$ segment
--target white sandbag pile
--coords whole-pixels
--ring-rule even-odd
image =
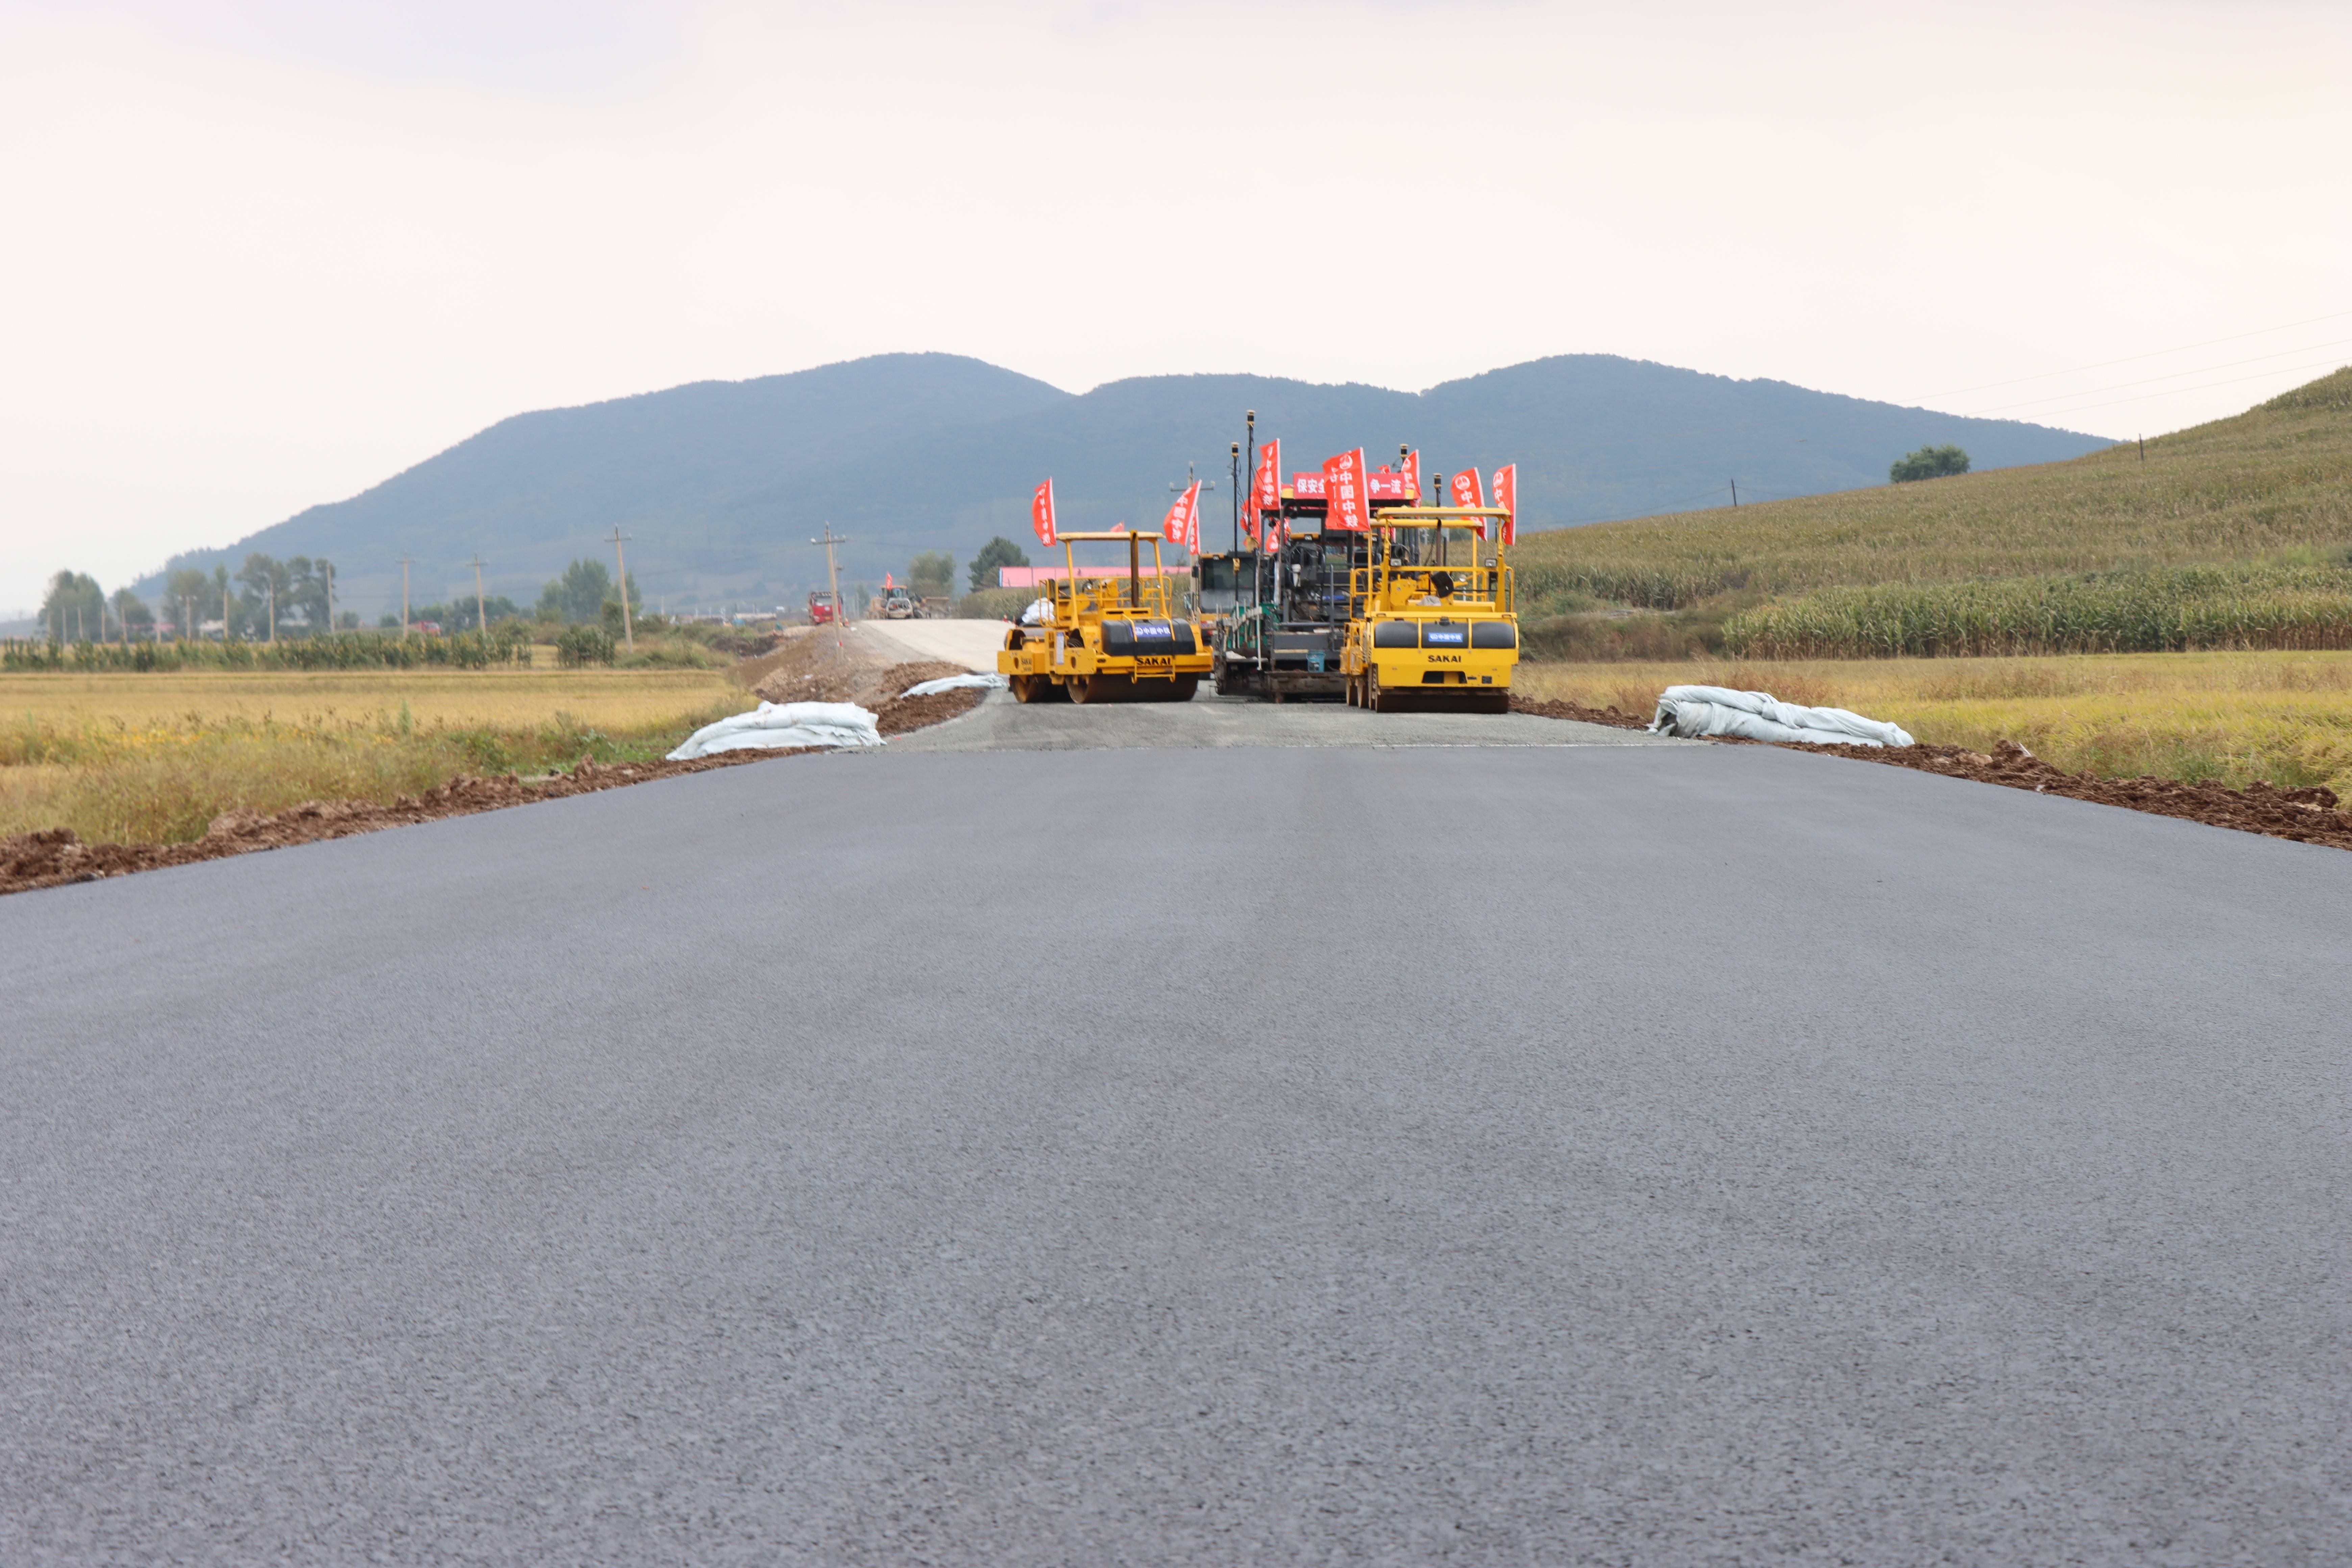
[[[726,718],[696,731],[667,756],[672,761],[692,760],[732,750],[820,747],[871,747],[883,745],[874,713],[856,704],[813,702],[774,703],[763,700],[756,710]]]
[[[904,698],[917,698],[961,689],[1001,689],[1008,688],[1007,677],[1000,673],[969,673],[924,681],[912,686],[900,695]]]
[[[1661,695],[1650,731],[1680,737],[1733,736],[1760,741],[1857,744],[1904,748],[1915,743],[1913,737],[1894,723],[1871,720],[1843,709],[1809,707],[1779,701],[1767,693],[1704,686],[1673,686]]]

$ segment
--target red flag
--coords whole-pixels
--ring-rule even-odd
[[[1163,534],[1166,540],[1193,552],[1197,552],[1199,531],[1199,496],[1202,483],[1195,481],[1171,507],[1163,525]]]
[[[1516,463],[1498,469],[1494,476],[1495,506],[1506,512],[1501,527],[1501,543],[1507,546],[1515,543],[1516,531]]]
[[[1415,504],[1419,503],[1421,486],[1421,454],[1414,449],[1404,459],[1402,465],[1408,500]]]
[[[1254,483],[1251,505],[1247,508],[1244,524],[1254,543],[1259,537],[1259,514],[1269,512],[1279,514],[1281,507],[1279,478],[1280,467],[1280,444],[1278,438],[1266,443],[1261,450]],[[1266,526],[1278,530],[1276,521]]]
[[[1327,508],[1325,529],[1363,532],[1368,527],[1370,519],[1366,483],[1366,464],[1361,447],[1328,458],[1323,466]]]
[[[887,591],[895,586],[894,574],[886,571],[886,580],[885,586]]]
[[[1458,508],[1482,508],[1485,504],[1481,494],[1480,477],[1476,469],[1473,468],[1454,474],[1451,479],[1452,504]],[[1487,537],[1486,519],[1474,519],[1472,524],[1482,541]]]
[[[1053,481],[1050,478],[1035,489],[1033,497],[1033,526],[1043,545],[1051,548],[1055,542],[1055,528]]]

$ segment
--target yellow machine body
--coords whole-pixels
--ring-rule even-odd
[[[1351,573],[1350,616],[1342,664],[1348,702],[1381,712],[1409,707],[1506,712],[1520,648],[1513,572],[1496,552],[1481,562],[1474,546],[1465,564],[1449,563],[1446,533],[1477,521],[1505,515],[1492,508],[1391,508],[1374,514],[1369,564]],[[1397,537],[1403,530],[1414,531],[1410,550]]]
[[[1024,702],[1066,699],[1076,702],[1190,700],[1212,664],[1212,653],[1189,621],[1178,617],[1167,577],[1160,570],[1160,536],[1123,530],[1101,532],[1060,533],[1069,574],[1047,585],[1040,595],[1049,605],[1038,623],[1010,626],[996,662],[1017,700]],[[1075,546],[1085,542],[1126,543],[1129,556],[1126,572],[1077,568]],[[1141,546],[1150,542],[1154,573],[1147,579],[1140,572]]]

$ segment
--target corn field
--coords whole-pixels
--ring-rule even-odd
[[[1905,584],[1830,589],[1741,612],[1725,624],[1725,647],[1737,657],[1776,659],[1959,657],[2238,649],[2318,650],[2352,647],[2352,569],[2242,567],[2170,569],[1975,582]]]

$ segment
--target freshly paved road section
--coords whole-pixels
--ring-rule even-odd
[[[2352,858],[2336,851],[1766,747],[1289,745],[795,758],[0,902],[0,1563],[2331,1563],[2350,1560]]]

